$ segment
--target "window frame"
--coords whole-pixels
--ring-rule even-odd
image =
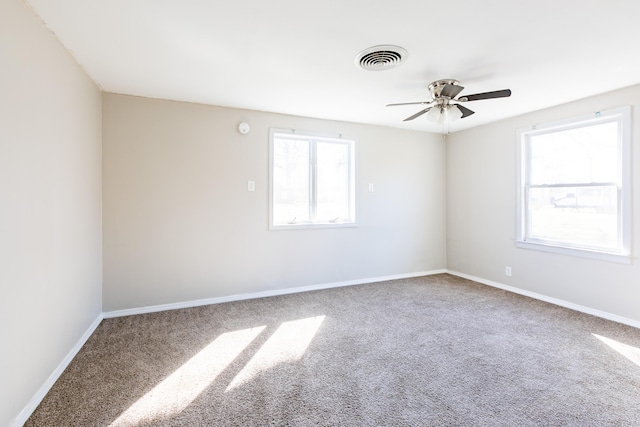
[[[540,124],[517,130],[517,220],[516,247],[601,260],[626,264],[631,264],[631,142],[631,106],[626,106],[606,110],[558,121]],[[611,250],[582,247],[568,242],[552,241],[530,237],[530,220],[528,216],[529,210],[527,192],[528,188],[551,188],[555,186],[566,186],[572,183],[540,185],[530,184],[531,157],[528,151],[530,146],[528,142],[531,136],[539,135],[590,126],[595,124],[613,122],[619,122],[618,147],[618,182],[580,184],[574,183],[578,187],[603,186],[615,184],[618,192],[618,210],[619,214],[617,223],[619,240],[617,250]]]
[[[269,230],[284,230],[330,228],[357,227],[356,207],[357,203],[356,180],[356,141],[352,138],[348,138],[341,134],[335,135],[297,130],[293,129],[269,128]],[[309,203],[310,215],[317,210],[317,165],[316,146],[318,142],[346,144],[348,148],[349,156],[348,167],[349,187],[349,221],[343,222],[318,221],[298,222],[291,224],[275,224],[274,209],[274,143],[277,135],[294,136],[300,139],[306,139],[311,143],[310,150],[309,187]]]

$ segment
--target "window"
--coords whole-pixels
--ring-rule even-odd
[[[621,262],[630,262],[630,107],[624,107],[562,122],[546,124],[519,131],[519,201],[517,246]]]
[[[287,130],[270,129],[270,229],[289,229],[294,228],[355,226],[355,168],[354,141],[337,137],[318,136]]]

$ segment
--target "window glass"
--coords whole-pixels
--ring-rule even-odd
[[[270,185],[271,229],[325,226],[342,226],[355,224],[355,176],[354,141],[341,138],[308,135],[298,132],[271,129],[270,134]]]
[[[530,188],[529,199],[534,202],[530,209],[530,227],[529,238],[587,248],[600,248],[614,251],[618,245],[618,233],[617,190],[615,186],[591,186],[583,187]]]
[[[535,249],[549,250],[554,247],[578,251],[629,256],[630,192],[629,148],[630,142],[630,107],[596,113],[589,117],[581,117],[561,123],[542,125],[519,131],[520,156],[519,175],[520,179],[519,190],[518,240],[519,246]]]
[[[307,141],[281,138],[274,140],[273,149],[273,211],[274,221],[278,223],[285,223],[297,221],[308,221],[310,217],[309,206],[309,145]]]
[[[349,149],[347,144],[331,143],[317,143],[317,210],[316,215],[318,219],[329,221],[336,221],[342,218],[348,218],[349,214]]]
[[[531,184],[551,184],[567,182],[580,183],[603,182],[607,181],[614,182],[618,180],[618,123],[610,122],[536,135],[530,137],[531,160]]]

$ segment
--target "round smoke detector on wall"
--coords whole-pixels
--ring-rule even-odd
[[[250,131],[250,126],[249,124],[245,122],[241,122],[238,126],[238,132],[244,135],[248,134]]]
[[[377,45],[364,50],[357,54],[354,60],[355,64],[361,68],[366,70],[377,71],[387,70],[395,67],[401,64],[408,56],[408,52],[402,47],[391,45]]]

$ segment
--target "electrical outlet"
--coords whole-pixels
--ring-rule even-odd
[[[250,180],[249,182],[248,180],[247,190],[251,192],[255,191],[255,181]]]
[[[509,266],[505,266],[505,275],[509,277],[513,276],[512,275],[512,268]]]

